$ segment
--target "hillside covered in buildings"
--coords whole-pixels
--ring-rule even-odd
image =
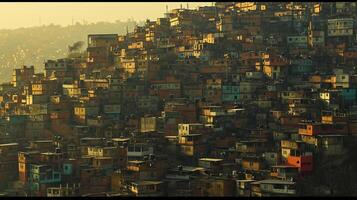
[[[48,59],[56,59],[66,57],[68,54],[68,46],[80,41],[86,42],[86,36],[91,33],[114,33],[123,34],[127,32],[127,29],[132,31],[136,24],[139,24],[143,22],[136,22],[133,20],[126,20],[128,21],[104,22],[93,23],[77,22],[71,26],[49,25],[26,28],[20,28],[12,30],[4,29],[0,30],[0,79],[3,81],[11,81],[12,70],[18,66],[25,65],[34,65],[39,72],[44,71],[44,62]],[[83,45],[83,50],[85,50],[85,45]]]
[[[356,2],[296,2],[292,3],[246,2],[224,2],[195,9],[173,9],[154,21],[148,20],[127,33],[109,32],[104,34],[90,33],[86,36],[84,43],[69,42],[71,53],[58,59],[46,59],[43,71],[36,66],[23,66],[19,64],[13,71],[10,82],[0,84],[0,173],[1,195],[6,196],[231,196],[248,197],[281,196],[355,196],[357,191],[356,179],[357,175],[357,21]]]

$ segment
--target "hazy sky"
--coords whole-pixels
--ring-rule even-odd
[[[133,18],[136,20],[155,19],[159,17],[163,17],[167,4],[169,9],[179,8],[181,4],[185,9],[189,4],[189,8],[197,8],[197,6],[212,5],[212,3],[206,2],[156,2],[105,2],[101,3],[95,2],[58,2],[54,3],[50,2],[46,3],[46,2],[15,2],[10,3],[0,2],[0,29],[11,29],[23,27],[36,26],[52,23],[62,25],[68,25],[72,24],[72,18],[74,22],[83,22],[85,19],[88,23],[102,21],[108,21],[113,22],[117,20],[126,20],[129,18]]]

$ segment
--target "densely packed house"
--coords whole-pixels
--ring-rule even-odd
[[[89,34],[86,52],[77,52],[66,58],[45,61],[45,72],[36,72],[34,66],[24,66],[13,71],[12,82],[0,84],[0,177],[4,195],[61,197],[59,196],[284,196],[341,194],[357,190],[342,186],[350,183],[337,177],[354,177],[349,173],[354,164],[351,155],[357,133],[357,9],[356,3],[348,2],[291,3],[247,2],[219,2],[214,5],[191,9],[183,7],[169,11],[155,21],[147,20],[145,24],[124,35],[110,34]]]

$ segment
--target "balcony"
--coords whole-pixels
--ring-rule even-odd
[[[166,177],[168,179],[172,179],[185,180],[189,180],[190,178],[190,176],[188,175],[183,175],[171,174],[167,174]]]
[[[328,124],[332,124],[333,120],[333,117],[331,116],[322,116],[322,123]]]
[[[295,186],[295,182],[285,181],[277,180],[274,179],[270,180],[265,180],[259,181],[260,184],[260,188],[262,192],[276,194],[291,195],[295,195],[296,193]]]
[[[296,194],[296,190],[294,189],[273,189],[267,192],[273,193],[280,194],[288,194],[292,195]]]
[[[307,129],[299,128],[299,134],[304,135],[312,135],[308,133]]]
[[[278,175],[278,172],[272,172],[271,171],[270,176],[274,177],[278,177],[279,173]]]
[[[148,151],[137,151],[133,152],[129,151],[131,152],[128,151],[127,156],[130,157],[142,157],[150,154],[150,152]]]

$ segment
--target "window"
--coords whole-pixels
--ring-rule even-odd
[[[54,174],[54,179],[59,179],[59,174]]]
[[[147,188],[147,190],[154,190],[155,189],[154,185],[148,185]]]
[[[287,155],[289,153],[285,150],[283,150],[283,155]]]
[[[337,124],[336,126],[336,130],[337,129],[341,130],[345,127],[341,124]]]
[[[286,186],[281,184],[277,184],[273,186],[275,190],[276,189],[284,189],[285,187]]]

